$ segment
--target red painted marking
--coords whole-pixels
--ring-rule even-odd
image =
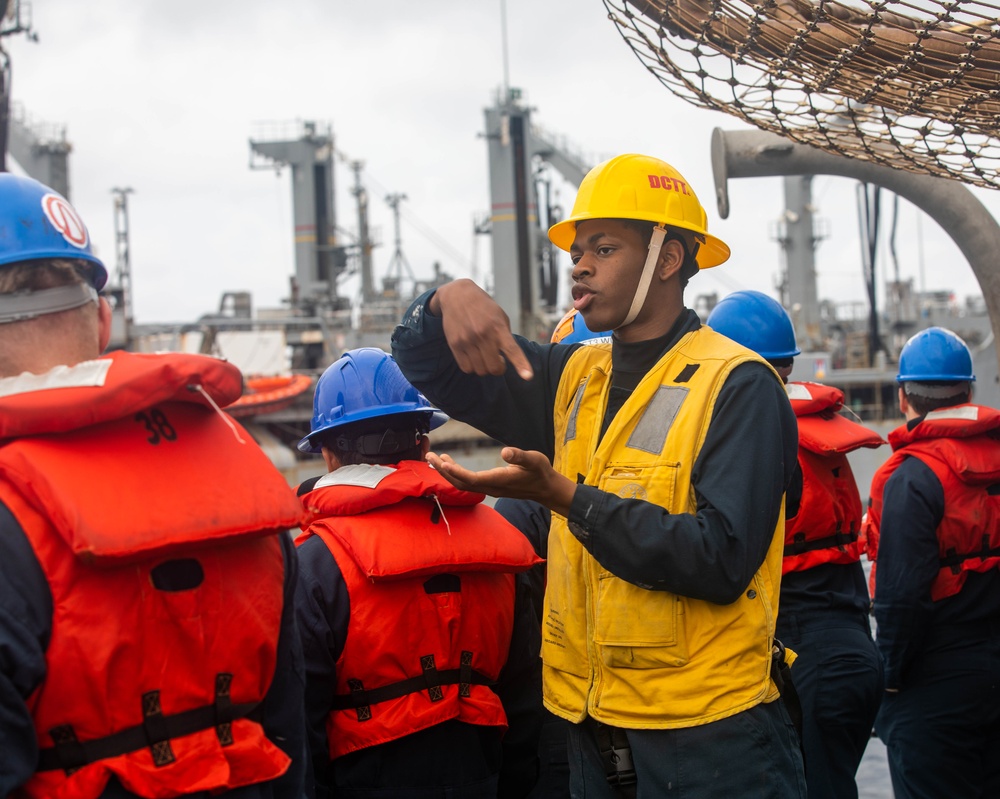
[[[687,184],[683,181],[664,175],[660,176],[648,174],[649,187],[654,189],[659,188],[675,191],[685,195],[689,194]]]
[[[86,227],[75,209],[61,196],[54,194],[46,194],[42,199],[42,208],[50,222],[69,244],[82,249],[86,247],[89,239]]]

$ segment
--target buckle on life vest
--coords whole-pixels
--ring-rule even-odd
[[[54,750],[58,763],[58,767],[63,769],[67,776],[71,775],[88,763],[84,747],[79,741],[72,726],[67,724],[52,728],[49,732],[55,745]]]
[[[349,679],[348,684],[352,697],[357,698],[361,698],[368,695],[364,688],[363,681],[356,679]],[[355,707],[358,722],[363,722],[372,719],[372,712],[369,704],[365,703]],[[367,702],[363,698],[362,702]]]
[[[783,670],[787,668],[786,659],[786,648],[780,640],[776,638],[773,640],[772,653],[772,678],[780,692],[783,687]]]
[[[462,698],[471,696],[472,673],[472,666],[473,652],[464,650],[461,653],[460,665],[459,688],[459,694]]]
[[[155,766],[160,767],[176,761],[170,742],[170,736],[160,702],[160,690],[153,690],[142,695],[143,720],[142,725]]]
[[[232,673],[218,673],[216,677],[215,694],[215,724],[216,734],[221,746],[225,747],[233,744],[232,727],[232,722],[234,718],[233,708],[230,691],[233,677]]]
[[[633,762],[630,743],[624,729],[597,722],[596,735],[598,747],[605,768],[607,783],[614,788],[617,795],[629,799],[636,797],[637,785],[637,777]]]
[[[799,734],[801,746],[803,730],[803,714],[801,702],[792,679],[791,669],[786,660],[786,649],[782,642],[776,638],[773,641],[771,660],[771,678],[778,690],[780,699],[784,704],[790,718]]]
[[[435,662],[435,658],[433,654],[421,656],[420,661],[426,688],[431,702],[436,702],[443,699],[443,689],[437,678],[437,670]]]

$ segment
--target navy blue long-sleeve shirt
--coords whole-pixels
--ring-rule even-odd
[[[692,472],[692,484],[697,500],[696,514],[670,514],[663,507],[640,499],[622,498],[593,486],[577,485],[568,517],[573,532],[599,563],[620,578],[640,586],[721,604],[736,601],[762,563],[773,535],[783,495],[797,460],[797,425],[783,386],[766,365],[753,362],[737,366],[725,381],[715,405],[709,430]],[[542,452],[551,459],[554,452],[554,401],[563,367],[577,345],[540,344],[516,337],[532,367],[535,376],[526,382],[510,367],[504,376],[478,376],[461,373],[444,338],[442,320],[426,310],[432,291],[416,299],[393,335],[393,355],[407,379],[450,416],[469,424],[506,445]],[[617,397],[618,408],[638,381],[684,334],[701,326],[696,313],[686,309],[668,334],[651,349],[649,343],[625,344],[613,338],[612,402]]]
[[[44,679],[46,672],[45,654],[52,631],[52,598],[44,574],[23,530],[8,509],[0,502],[0,798],[5,797],[35,774],[38,755],[34,725],[25,701]],[[306,770],[305,724],[302,697],[304,689],[301,643],[296,629],[293,608],[297,562],[290,536],[282,535],[282,553],[285,564],[284,602],[278,646],[278,657],[273,681],[261,705],[261,722],[269,739],[289,755],[293,762],[284,776],[271,782],[235,789],[224,794],[233,799],[297,799],[302,796]],[[136,796],[112,778],[102,795],[103,799],[125,799]],[[193,799],[209,798],[207,791],[187,795]]]

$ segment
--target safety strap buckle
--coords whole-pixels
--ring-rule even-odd
[[[775,637],[772,648],[771,678],[778,690],[781,700],[784,704],[790,718],[799,734],[801,743],[803,727],[803,714],[801,702],[792,679],[791,669],[786,660],[786,647]]]
[[[629,799],[636,796],[637,777],[632,757],[631,747],[625,730],[598,722],[597,729],[597,738],[598,746],[605,769],[608,784],[617,790],[618,794]]]

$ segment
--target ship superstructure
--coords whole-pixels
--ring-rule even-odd
[[[302,387],[346,350],[363,345],[389,348],[390,334],[415,295],[452,279],[437,263],[426,278],[411,266],[404,250],[400,219],[408,199],[403,192],[386,192],[383,199],[393,211],[393,250],[380,280],[376,274],[374,252],[382,243],[369,221],[370,190],[366,184],[363,162],[338,151],[329,122],[298,121],[258,126],[249,140],[250,168],[276,171],[290,182],[294,263],[286,299],[277,308],[257,307],[248,291],[223,293],[216,310],[181,324],[142,324],[132,318],[128,215],[130,188],[114,187],[116,267],[108,289],[115,308],[113,346],[141,351],[178,350],[218,354],[235,362],[248,377],[248,393],[238,413],[293,483],[316,469],[293,446],[310,425],[312,392]],[[920,293],[909,280],[889,280],[883,310],[870,301],[850,308],[819,299],[813,253],[824,233],[815,217],[810,189],[813,174],[842,175],[891,189],[925,210],[956,240],[986,289],[996,279],[991,258],[1000,248],[1000,226],[961,183],[825,154],[784,141],[772,134],[716,131],[712,148],[720,216],[729,215],[726,180],[739,177],[782,178],[786,207],[778,228],[785,269],[776,293],[791,313],[804,354],[797,359],[793,379],[823,381],[845,390],[847,411],[884,433],[898,422],[895,378],[897,353],[908,336],[929,325],[942,325],[960,334],[974,351],[979,401],[1000,406],[995,340],[983,297],[959,306],[943,293]],[[559,302],[570,281],[545,233],[562,213],[552,188],[556,177],[576,186],[594,161],[536,125],[519,89],[504,88],[484,112],[489,175],[490,210],[475,223],[476,232],[491,236],[493,269],[485,282],[520,335],[544,341],[565,309]],[[66,132],[56,137],[18,121],[14,135],[29,166],[51,181],[63,176],[64,191],[69,192]],[[462,459],[487,466],[499,462],[496,444],[462,424],[451,423],[437,432],[436,447],[461,451]],[[344,225],[335,200],[337,169],[346,170],[354,207],[353,226]],[[863,484],[886,453],[865,450],[872,463],[855,468]],[[688,301],[706,318],[716,297],[707,295]]]

